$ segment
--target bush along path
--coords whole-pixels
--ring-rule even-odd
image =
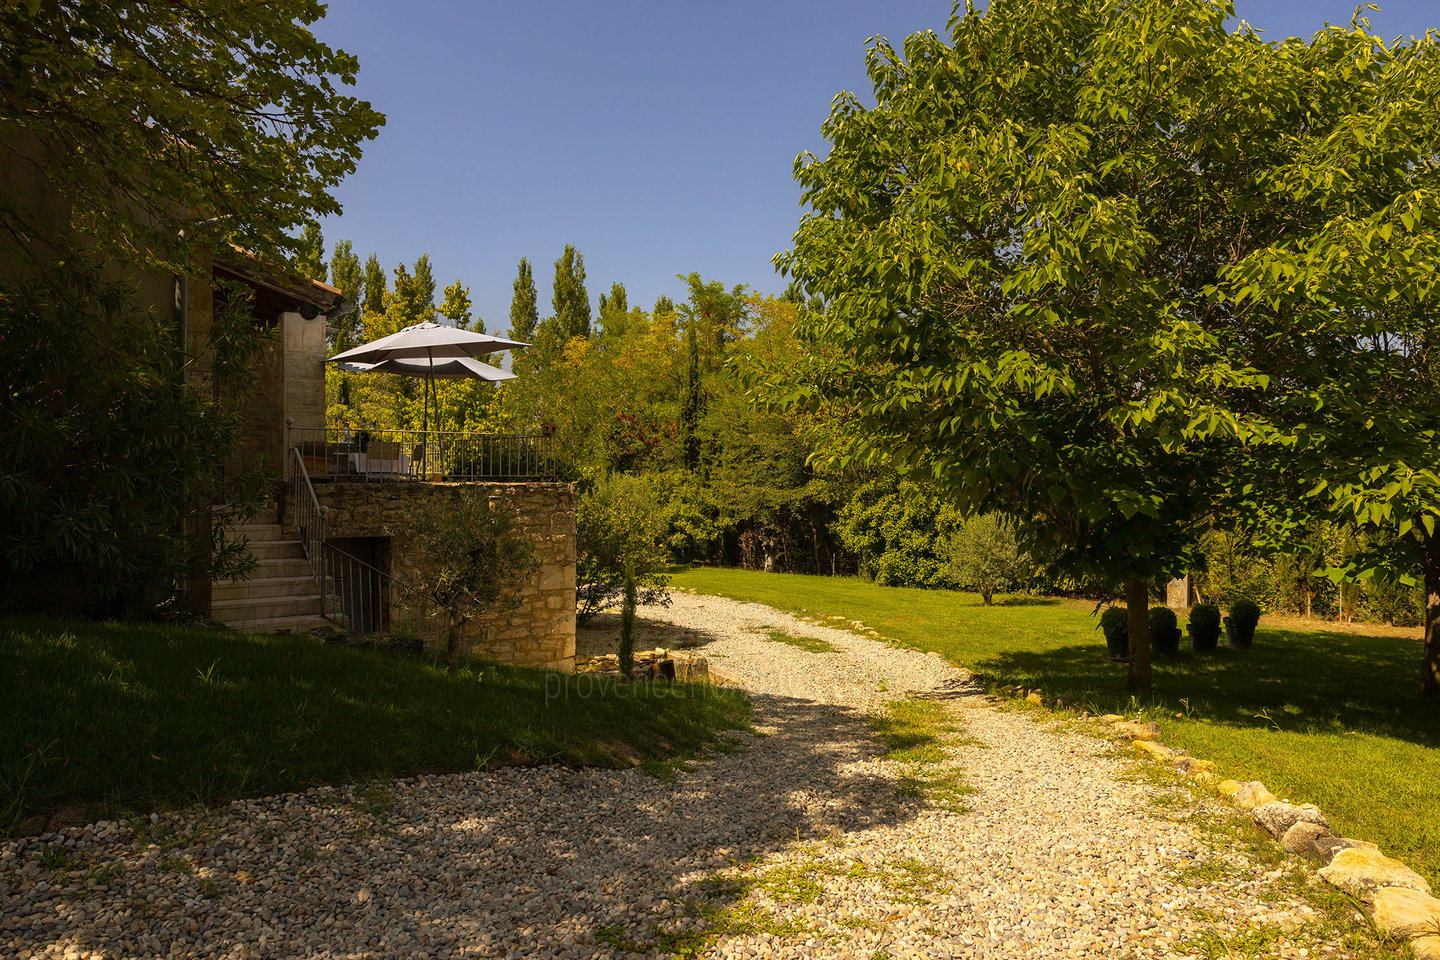
[[[723,742],[708,758],[666,779],[635,770],[524,768],[390,781],[240,802],[222,808],[72,828],[0,847],[0,955],[23,957],[751,957],[1330,957],[1387,955],[1353,922],[1336,923],[1318,883],[1242,831],[1256,829],[1228,808],[1165,780],[1100,735],[1095,721],[1056,722],[989,699],[963,672],[935,657],[734,600],[679,595],[670,609],[644,615],[680,626],[719,670],[752,691],[757,728]]]

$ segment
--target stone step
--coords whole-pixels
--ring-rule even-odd
[[[211,618],[219,622],[229,624],[243,621],[308,616],[319,617],[320,603],[319,594],[313,592],[308,594],[274,597],[263,597],[215,600],[211,604]]]
[[[299,615],[297,616],[259,618],[234,621],[225,624],[233,630],[250,633],[305,633],[318,628],[336,629],[337,623],[315,615]]]
[[[251,523],[228,526],[228,531],[231,536],[237,538],[244,537],[249,543],[286,539],[283,526],[277,523]]]
[[[276,559],[286,560],[293,559],[305,559],[304,549],[299,540],[267,540],[251,542],[247,547],[257,561]]]
[[[247,580],[229,581],[219,581],[212,584],[212,601],[275,598],[315,594],[317,581],[309,574],[308,563],[303,573],[298,575],[271,577],[257,576]]]
[[[302,556],[297,557],[258,559],[252,579],[271,579],[302,576],[311,577],[313,583],[313,573],[309,560],[303,557],[303,549]]]

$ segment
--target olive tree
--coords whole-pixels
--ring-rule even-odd
[[[1019,548],[1013,525],[1001,515],[992,513],[975,517],[965,522],[952,535],[949,542],[948,575],[960,588],[973,590],[981,595],[984,606],[991,606],[995,593],[1011,589],[1025,580],[1029,566],[1028,559]]]
[[[446,660],[448,670],[455,670],[460,637],[466,624],[476,616],[517,609],[521,601],[520,587],[538,567],[532,542],[517,526],[514,513],[482,491],[462,487],[453,500],[437,496],[419,499],[395,533],[414,541],[426,561],[420,582],[412,584],[440,607],[446,617]]]

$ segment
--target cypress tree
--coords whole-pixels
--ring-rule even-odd
[[[686,470],[695,471],[699,464],[699,449],[698,426],[702,403],[700,350],[696,319],[692,314],[687,323],[687,361],[684,393],[681,399],[681,430],[682,464]]]
[[[528,343],[533,340],[539,322],[537,294],[531,266],[526,258],[520,258],[517,277],[514,282],[512,302],[510,312],[510,338]]]

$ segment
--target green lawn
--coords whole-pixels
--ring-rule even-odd
[[[633,684],[477,663],[451,675],[429,658],[325,645],[308,638],[250,636],[201,628],[0,620],[0,831],[63,805],[82,805],[91,816],[111,816],[302,789],[314,785],[434,772],[463,771],[498,763],[547,762],[625,766],[693,755],[719,731],[748,724],[748,704],[739,694],[706,686]]]
[[[1124,665],[1109,662],[1088,605],[1018,597],[986,609],[972,594],[880,587],[861,580],[696,567],[676,574],[674,585],[817,616],[837,615],[864,623],[905,646],[936,652],[998,684],[1034,687],[1097,712],[1131,712],[1142,709],[1161,722],[1167,741],[1218,763],[1222,777],[1263,780],[1279,796],[1320,805],[1339,832],[1374,841],[1440,885],[1440,704],[1422,704],[1417,695],[1420,644],[1408,639],[1261,627],[1252,650],[1220,649],[1215,656],[1156,663],[1154,696],[1134,704],[1124,689]]]

